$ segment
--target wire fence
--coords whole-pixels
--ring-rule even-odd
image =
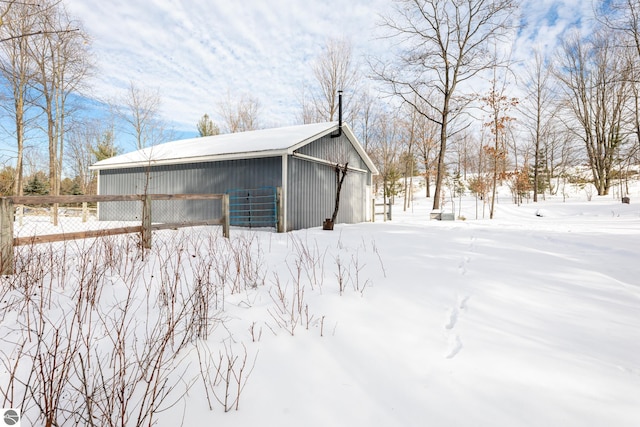
[[[144,195],[76,196],[40,196],[6,197],[1,198],[0,211],[0,274],[11,274],[13,270],[13,247],[22,245],[73,240],[129,233],[140,233],[142,247],[151,248],[152,231],[185,227],[218,225],[222,226],[224,236],[229,237],[229,206],[228,195],[220,194],[149,194]]]

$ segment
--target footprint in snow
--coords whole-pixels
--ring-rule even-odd
[[[454,307],[448,311],[447,316],[447,320],[445,324],[445,329],[450,330],[454,328],[457,322],[458,318],[458,307]]]
[[[471,297],[467,295],[461,299],[458,305],[459,309],[464,310],[467,308],[467,303],[470,298]]]
[[[444,356],[448,359],[452,359],[453,358],[459,353],[463,346],[461,341],[458,335],[453,335],[449,337],[447,347],[446,356]]]
[[[465,275],[467,271],[464,262],[461,262],[458,267],[461,275]]]

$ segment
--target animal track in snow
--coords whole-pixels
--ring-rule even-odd
[[[465,275],[467,271],[465,266],[465,262],[463,261],[462,263],[461,261],[458,267],[459,271],[461,275]]]
[[[447,348],[445,354],[446,359],[451,359],[459,353],[463,346],[459,335],[453,331],[457,324],[460,317],[461,311],[466,310],[468,301],[471,296],[467,295],[461,298],[457,297],[455,305],[447,311],[446,321],[444,327],[447,332]]]
[[[445,324],[445,329],[450,330],[456,325],[458,318],[458,307],[454,307],[448,311],[448,315],[447,316],[448,320]]]
[[[447,345],[447,349],[445,357],[448,359],[452,359],[454,357],[459,353],[462,348],[462,343],[458,335],[454,334],[449,337]]]
[[[467,307],[467,303],[470,297],[469,294],[461,299],[460,300],[458,306],[460,310],[465,310]]]
[[[466,266],[469,262],[470,264],[471,259],[469,256],[465,256],[463,260],[459,263],[458,267],[461,274],[464,275],[465,275],[467,271]]]

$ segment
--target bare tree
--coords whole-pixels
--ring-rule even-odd
[[[479,219],[478,205],[479,201],[482,201],[482,218],[485,218],[485,213],[487,201],[487,196],[489,192],[491,178],[488,172],[489,167],[485,149],[485,132],[483,131],[479,139],[473,142],[472,151],[477,154],[473,156],[473,163],[474,176],[468,180],[468,188],[475,196],[475,218]]]
[[[381,182],[383,190],[383,200],[386,208],[387,198],[393,195],[393,189],[399,176],[399,170],[398,163],[400,152],[400,142],[402,137],[401,128],[397,114],[391,115],[387,114],[379,117],[377,121],[377,127],[378,127],[371,152],[372,158],[378,168],[380,173],[377,177]]]
[[[627,151],[627,160],[630,162],[632,158],[640,152],[640,77],[640,66],[638,61],[640,58],[640,2],[637,0],[613,0],[611,1],[602,1],[599,6],[598,12],[596,16],[600,17],[601,22],[620,36],[618,42],[625,51],[631,56],[630,60],[633,65],[629,79],[632,92],[632,104],[630,107],[630,117],[631,127],[636,138],[636,144]]]
[[[313,106],[312,100],[309,89],[306,84],[303,84],[300,90],[298,102],[300,103],[301,109],[298,119],[302,124],[309,124],[317,122],[315,112]]]
[[[495,200],[499,177],[503,176],[506,171],[508,127],[510,122],[516,120],[510,115],[509,110],[518,105],[518,98],[511,98],[506,95],[506,81],[501,86],[498,81],[498,77],[494,74],[492,81],[492,87],[488,94],[481,98],[485,108],[489,116],[489,120],[482,124],[489,130],[494,142],[493,146],[486,145],[484,148],[487,155],[491,160],[492,180],[492,190],[490,212],[490,220],[494,217]]]
[[[527,73],[525,83],[526,93],[520,105],[520,110],[526,119],[526,123],[533,145],[534,156],[533,185],[533,201],[538,202],[538,192],[544,187],[540,174],[544,171],[545,163],[543,156],[543,150],[546,145],[546,140],[549,136],[550,124],[556,115],[559,106],[556,100],[556,89],[553,84],[551,68],[548,60],[539,51],[535,51],[532,65],[527,67]]]
[[[119,151],[114,142],[114,127],[112,123],[105,126],[102,121],[94,119],[89,119],[81,121],[69,131],[67,163],[72,175],[78,178],[82,194],[94,194],[96,190],[95,185],[95,172],[90,171],[89,168],[93,163],[116,155]]]
[[[381,113],[380,110],[379,100],[372,96],[368,90],[363,93],[361,100],[361,106],[358,110],[358,114],[354,118],[353,128],[364,147],[365,151],[369,152],[369,147],[375,128],[375,122]]]
[[[404,183],[404,187],[403,191],[404,195],[404,199],[403,210],[406,211],[412,201],[413,189],[413,178],[416,167],[416,149],[420,136],[420,128],[419,117],[421,117],[413,107],[405,105],[404,111],[405,117],[402,121],[404,138],[404,142],[400,158]]]
[[[12,1],[8,1],[0,11],[0,26],[4,25],[5,20],[12,8],[14,2]],[[7,37],[3,37],[4,40]]]
[[[638,57],[640,57],[640,2],[637,0],[609,0],[600,2],[596,15],[605,26],[615,31],[624,35],[623,44],[634,49]]]
[[[357,109],[358,91],[360,75],[357,66],[354,62],[351,43],[346,39],[331,38],[326,43],[325,47],[316,59],[313,65],[313,73],[317,84],[309,93],[307,98],[303,89],[302,110],[302,118],[304,123],[310,123],[324,121],[333,121],[338,119],[338,90],[348,90],[350,94],[343,107],[343,113],[346,121],[353,122]]]
[[[334,209],[332,213],[331,218],[327,218],[323,224],[323,228],[327,230],[333,230],[333,226],[336,222],[339,210],[340,202],[340,197],[343,185],[348,172],[348,160],[343,163],[339,162],[340,161],[335,162],[334,170],[335,174],[335,190]]]
[[[232,133],[256,130],[260,127],[259,121],[260,103],[258,99],[246,94],[241,94],[238,98],[232,99],[231,93],[228,91],[225,99],[218,103],[218,112],[223,121],[223,126],[227,132]]]
[[[422,162],[422,166],[424,170],[425,188],[427,198],[431,197],[431,183],[434,173],[437,169],[437,153],[439,130],[436,123],[427,119],[427,116],[423,114],[417,114],[414,119],[416,126],[415,130],[416,136],[416,146],[417,152]],[[425,111],[430,107],[418,100],[421,105],[416,111]]]
[[[623,130],[625,107],[630,99],[629,76],[631,69],[624,53],[616,46],[612,31],[601,31],[593,34],[590,39],[584,40],[576,32],[563,43],[557,76],[562,83],[567,96],[567,106],[573,120],[576,124],[577,134],[584,142],[588,161],[593,177],[593,182],[599,195],[607,195],[612,183],[612,174],[616,157],[625,140],[625,135]]]
[[[72,176],[76,177],[79,181],[81,194],[89,194],[89,189],[91,185],[91,174],[89,167],[93,162],[93,157],[91,151],[92,141],[97,138],[97,129],[88,123],[84,123],[82,126],[74,127],[68,132],[67,168],[71,171]]]
[[[34,42],[30,45],[31,53],[36,63],[35,89],[39,96],[38,106],[42,109],[46,122],[45,126],[48,142],[50,191],[52,195],[59,195],[66,126],[66,120],[69,113],[68,98],[73,93],[78,92],[90,69],[87,39],[79,29],[79,23],[72,21],[63,6],[58,3],[49,3],[45,2],[46,6],[38,19],[42,34],[29,38]],[[57,209],[53,208],[53,223],[57,226]]]
[[[161,98],[159,89],[155,89],[141,88],[131,81],[125,98],[122,103],[122,107],[116,109],[122,118],[130,127],[129,133],[135,138],[136,146],[138,150],[155,145],[165,140],[165,125],[160,119]]]
[[[631,103],[629,107],[630,111],[630,119],[632,132],[635,133],[636,143],[629,151],[628,161],[631,162],[633,158],[640,154],[640,66],[632,66],[631,71],[632,75],[630,79],[630,87],[632,95]]]
[[[39,9],[34,5],[26,3],[20,3],[14,6],[11,2],[1,13],[0,36],[4,41],[0,43],[1,58],[0,63],[0,73],[10,88],[13,104],[5,104],[12,117],[15,127],[16,149],[16,161],[13,194],[22,196],[23,186],[23,162],[25,138],[25,128],[27,124],[26,114],[29,105],[28,100],[28,88],[32,82],[34,68],[33,59],[29,52],[27,44],[29,40],[21,35],[32,33],[36,27],[37,14]]]
[[[445,162],[448,136],[452,133],[449,127],[466,105],[462,98],[457,96],[461,84],[494,66],[493,55],[488,55],[488,47],[492,45],[509,29],[511,16],[517,5],[513,0],[397,0],[394,16],[386,17],[382,24],[398,42],[400,49],[396,63],[388,64],[379,62],[372,64],[376,76],[390,85],[392,92],[414,106],[418,112],[439,126],[439,148],[433,208],[439,210],[442,184],[446,173]],[[419,99],[429,106],[428,110],[421,109],[414,99]]]

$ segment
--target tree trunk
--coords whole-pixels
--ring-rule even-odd
[[[337,163],[335,167],[336,181],[336,193],[334,209],[333,213],[331,217],[331,221],[335,224],[337,218],[339,207],[340,199],[340,195],[343,183],[346,177],[347,173],[348,162],[341,166]]]
[[[23,168],[24,146],[24,124],[22,99],[21,101],[16,101],[16,114],[15,118],[17,146],[17,153],[15,177],[13,194],[19,196],[23,196]]]
[[[447,98],[443,111],[440,136],[440,149],[438,155],[438,159],[436,180],[436,184],[434,193],[433,210],[441,209],[440,208],[441,189],[445,173],[445,161],[447,141],[447,131],[448,109],[448,100]]]

